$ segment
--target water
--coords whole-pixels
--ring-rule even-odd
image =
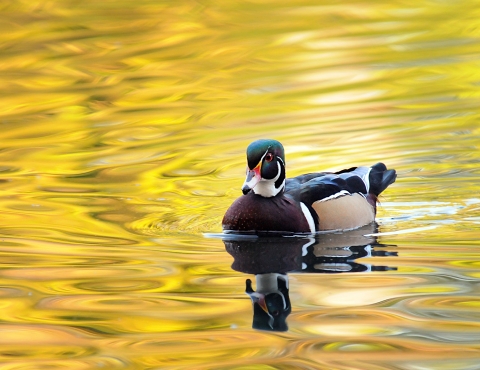
[[[276,2],[244,2],[66,1],[4,1],[0,6],[0,71],[2,104],[0,110],[0,215],[0,369],[371,369],[480,369],[479,167],[480,3],[476,1],[394,1],[389,3],[292,1]],[[398,180],[382,196],[377,229],[313,239],[261,241],[261,248],[251,249],[253,241],[223,240],[217,236],[224,211],[239,194],[244,172],[246,145],[259,138],[276,138],[285,145],[288,175],[384,162],[399,172]],[[278,326],[272,324],[245,293],[246,287],[254,301],[273,289],[275,294],[267,297]],[[279,263],[272,267],[261,260]]]

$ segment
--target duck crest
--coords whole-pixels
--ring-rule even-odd
[[[275,196],[283,192],[285,188],[285,167],[284,148],[280,142],[273,140],[258,140],[249,145],[247,149],[247,160],[246,179],[242,188],[244,194],[252,191],[256,194],[267,198]]]

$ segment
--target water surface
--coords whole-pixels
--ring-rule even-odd
[[[0,361],[2,369],[165,369],[478,369],[480,359],[479,240],[480,223],[479,168],[480,4],[477,0],[377,3],[324,1],[244,2],[66,1],[7,1],[0,5],[0,94],[0,190]],[[255,306],[245,291],[250,278],[252,291],[259,292],[257,275],[274,273],[272,269],[250,269],[252,262],[264,258],[240,245],[235,256],[225,240],[204,236],[220,233],[223,213],[240,192],[244,173],[246,145],[259,138],[276,138],[285,145],[288,175],[384,162],[398,171],[398,181],[384,193],[378,213],[378,228],[367,232],[371,237],[341,235],[314,241],[274,242],[290,264],[281,266],[282,280],[266,278],[266,283],[280,282],[283,297],[287,280],[290,306],[279,331],[255,328]],[[267,254],[269,261],[283,261]]]

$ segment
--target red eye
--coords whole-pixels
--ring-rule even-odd
[[[272,153],[267,153],[265,157],[265,159],[267,162],[271,162],[272,161],[274,157]]]

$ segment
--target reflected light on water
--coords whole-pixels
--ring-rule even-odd
[[[477,369],[479,361],[479,244],[480,202],[478,198],[480,128],[478,124],[480,15],[478,1],[412,3],[403,1],[384,3],[314,1],[256,2],[167,2],[119,0],[115,2],[73,1],[5,1],[0,6],[1,51],[0,66],[0,141],[0,361],[2,370],[52,368],[85,369],[319,369]],[[275,138],[285,144],[288,176],[383,162],[398,171],[398,181],[379,199],[378,228],[353,237],[335,235],[343,242],[332,246],[320,241],[288,240],[257,249],[202,235],[220,232],[223,213],[240,192],[245,166],[245,147],[258,138]]]

